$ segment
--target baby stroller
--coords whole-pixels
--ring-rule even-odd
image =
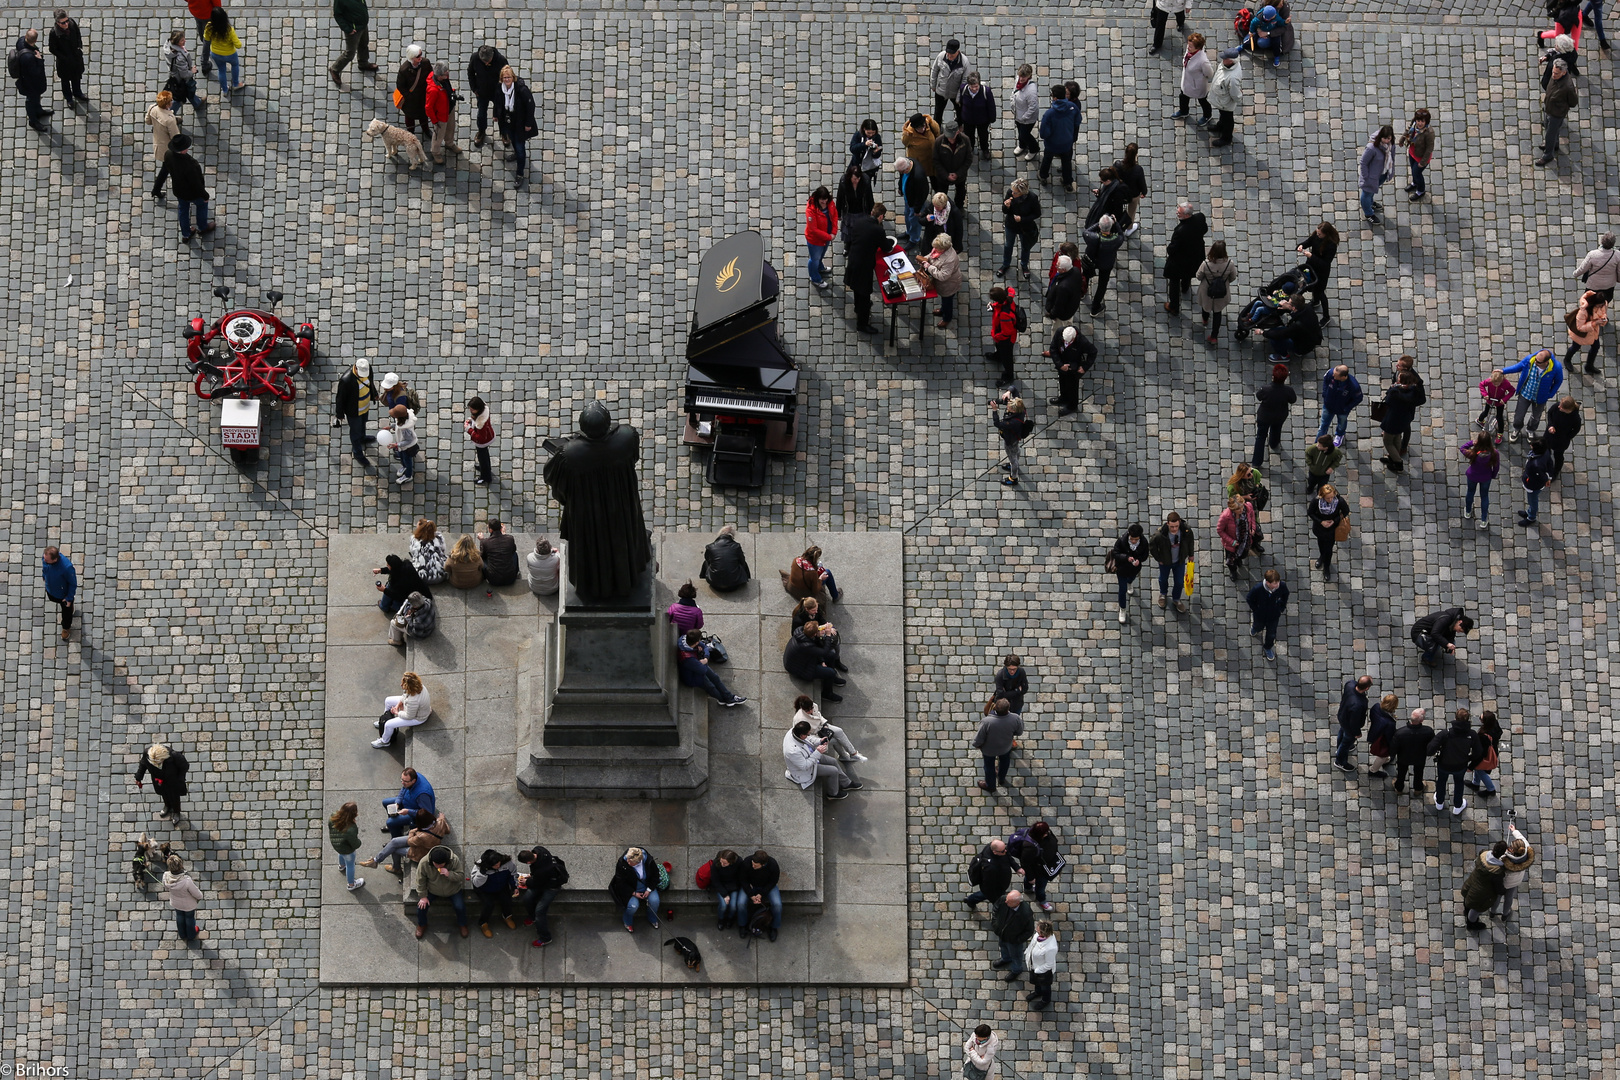
[[[1260,332],[1281,325],[1285,320],[1285,313],[1278,309],[1282,301],[1308,291],[1316,280],[1316,275],[1308,266],[1303,264],[1278,276],[1239,312],[1234,329],[1234,339],[1244,341],[1251,333]],[[1319,299],[1324,309],[1324,317],[1321,321],[1325,324],[1325,300]]]

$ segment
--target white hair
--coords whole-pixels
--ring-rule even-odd
[[[1567,74],[1568,70],[1568,65],[1564,60],[1558,59],[1553,62],[1552,67],[1553,72],[1559,74]]]
[[[405,48],[405,54],[408,59],[414,59],[422,56],[424,52],[423,46],[419,44],[413,43]]]
[[[896,172],[909,172],[913,167],[913,162],[909,158],[901,156],[895,159],[893,166]]]
[[[1111,215],[1104,215],[1098,220],[1099,233],[1108,233],[1112,231],[1116,223],[1115,218]]]
[[[1566,34],[1560,34],[1554,40],[1554,46],[1555,50],[1561,53],[1566,53],[1573,52],[1575,48],[1573,40],[1571,36]]]
[[[1188,200],[1183,199],[1178,201],[1177,208],[1178,213],[1192,213],[1195,209],[1193,204]]]
[[[1077,329],[1072,326],[1063,328],[1062,337],[1065,344],[1072,344],[1078,335]]]
[[[1059,271],[1067,271],[1073,269],[1073,261],[1068,255],[1060,255],[1055,263]]]

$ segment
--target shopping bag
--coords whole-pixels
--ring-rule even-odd
[[[1183,594],[1187,596],[1191,596],[1194,590],[1195,576],[1195,565],[1193,560],[1189,558],[1186,562],[1184,578]]]

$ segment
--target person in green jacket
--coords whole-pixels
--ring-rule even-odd
[[[457,916],[460,935],[465,939],[470,933],[466,908],[462,892],[465,875],[461,859],[448,847],[441,845],[431,849],[427,858],[418,863],[416,888],[418,893],[416,938],[420,939],[424,936],[431,902],[434,897],[448,899]]]
[[[365,885],[364,878],[355,877],[356,854],[361,845],[357,824],[358,808],[356,803],[351,801],[346,803],[328,818],[329,837],[334,850],[338,853],[340,866],[346,875],[348,889],[352,891]]]
[[[329,72],[335,85],[342,89],[341,72],[349,63],[357,58],[359,70],[368,73],[375,73],[380,69],[370,61],[368,21],[369,13],[365,0],[334,0],[333,15],[344,37],[345,45],[344,51],[329,67]]]

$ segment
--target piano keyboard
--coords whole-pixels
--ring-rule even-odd
[[[711,410],[727,413],[749,413],[781,417],[785,415],[785,404],[766,401],[702,393],[694,395],[695,409],[704,411]]]

